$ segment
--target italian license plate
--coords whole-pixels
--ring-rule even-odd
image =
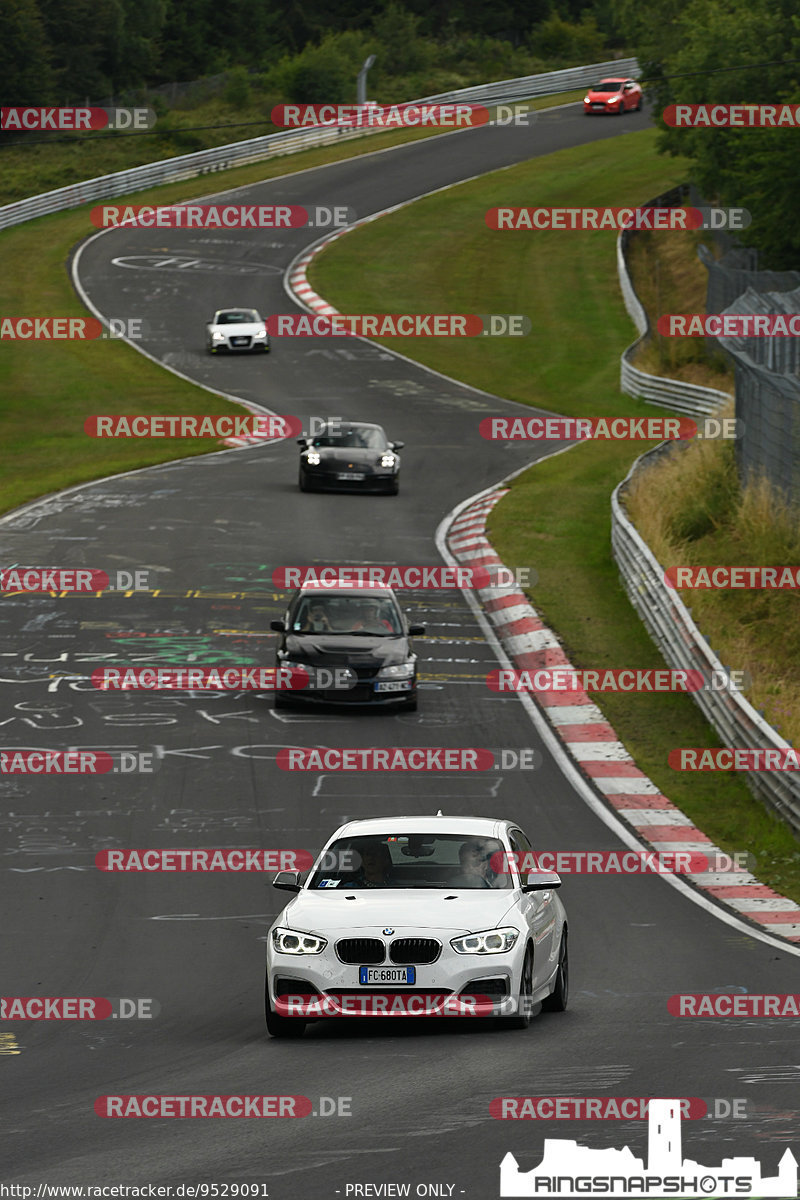
[[[375,691],[383,693],[390,692],[401,692],[410,690],[412,685],[412,680],[404,680],[400,681],[379,681],[374,684]]]
[[[359,983],[363,985],[416,984],[416,972],[414,966],[400,967],[371,967],[361,966],[359,970]]]
[[[365,473],[350,473],[344,472],[342,473],[338,473],[337,478],[342,481],[362,481],[365,477]]]

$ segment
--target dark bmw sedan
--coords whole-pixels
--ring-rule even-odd
[[[331,588],[308,584],[295,593],[283,620],[271,622],[271,628],[281,634],[277,651],[277,666],[289,670],[299,668],[309,679],[309,685],[297,690],[275,691],[275,708],[285,707],[294,702],[359,705],[394,705],[413,712],[417,706],[417,656],[413,649],[412,637],[425,634],[425,626],[409,624],[391,588],[338,587]]]
[[[307,434],[297,440],[302,447],[299,468],[299,485],[301,492],[321,489],[381,491],[395,496],[399,492],[400,455],[396,452],[404,446],[404,442],[389,442],[381,425],[375,424],[337,421],[328,423],[317,435]]]

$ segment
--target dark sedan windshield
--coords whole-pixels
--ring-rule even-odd
[[[328,595],[321,596],[303,596],[295,611],[290,627],[292,634],[357,634],[367,636],[399,636],[403,632],[400,614],[394,602],[387,597],[336,596]]]
[[[380,451],[388,448],[388,443],[381,429],[373,427],[367,427],[332,433],[322,434],[313,438],[312,446],[327,448],[357,448],[369,449]]]
[[[504,868],[505,860],[502,843],[497,839],[468,834],[408,833],[410,834],[362,836],[340,839],[329,847],[309,883],[311,890],[384,888],[507,889],[513,886],[512,878]]]

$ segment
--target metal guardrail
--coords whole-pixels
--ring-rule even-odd
[[[612,552],[619,568],[621,580],[630,600],[668,665],[673,668],[700,670],[708,681],[713,670],[722,671],[723,666],[694,622],[678,593],[664,583],[662,567],[629,519],[622,498],[633,475],[649,457],[664,452],[665,443],[636,459],[627,476],[612,493]],[[791,747],[740,693],[708,690],[690,694],[725,746],[732,748],[761,748],[783,750]],[[789,824],[796,834],[800,834],[800,778],[793,772],[773,771],[755,772],[746,772],[748,783],[754,794]]]
[[[716,389],[682,382],[650,374],[633,366],[632,360],[651,335],[647,315],[635,291],[628,269],[626,255],[632,231],[622,230],[617,240],[617,266],[619,282],[625,306],[640,336],[622,352],[620,363],[620,390],[627,394],[643,398],[648,402],[693,416],[712,414],[731,399],[731,395]],[[642,207],[660,207],[676,202],[679,197],[679,188],[645,203]]]
[[[73,184],[0,207],[0,230],[40,216],[77,207],[90,202],[110,199],[169,182],[174,182],[303,150],[312,147],[382,132],[379,128],[354,129],[345,125],[320,125],[301,130],[289,130],[182,155]],[[629,58],[470,87],[402,103],[407,104],[465,101],[495,104],[522,100],[584,86],[606,72],[634,77],[640,73],[636,59]]]

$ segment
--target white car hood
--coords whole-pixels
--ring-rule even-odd
[[[457,934],[495,928],[512,906],[515,891],[509,890],[453,888],[389,889],[323,889],[301,892],[281,913],[277,924],[306,932],[338,934],[368,929],[380,931],[385,927],[393,929],[399,936],[406,928],[442,930]]]

